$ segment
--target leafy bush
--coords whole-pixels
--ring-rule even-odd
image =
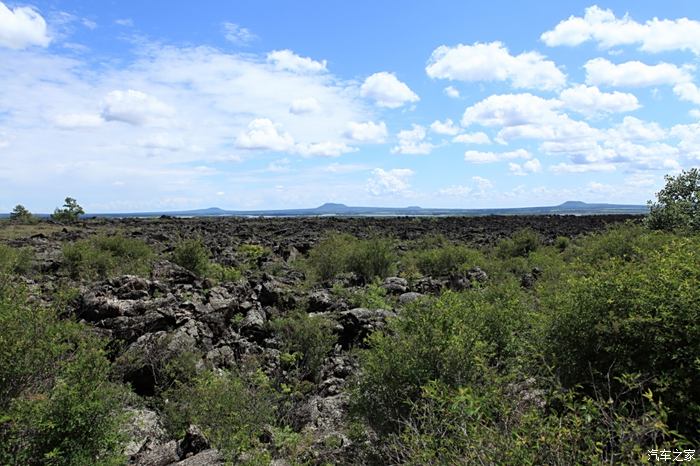
[[[263,259],[270,255],[270,249],[258,244],[242,244],[237,250],[237,254],[240,258],[244,266],[249,267],[258,266]]]
[[[243,276],[242,272],[238,269],[234,267],[226,266],[216,263],[210,263],[208,267],[207,276],[212,279],[218,282],[235,282],[240,280]]]
[[[64,205],[62,209],[56,208],[54,212],[51,217],[54,221],[65,223],[73,223],[77,221],[81,215],[85,213],[83,208],[79,205],[75,199],[70,197],[66,197]]]
[[[199,374],[193,382],[188,384],[179,384],[164,396],[168,401],[165,406],[166,422],[171,432],[176,438],[182,435],[189,424],[195,424],[199,426],[215,448],[219,449],[226,454],[229,460],[235,460],[242,453],[256,448],[259,443],[259,438],[265,428],[274,422],[275,395],[266,376],[259,370],[244,368],[236,372],[222,371],[218,372],[206,371]]]
[[[353,407],[378,431],[391,431],[397,428],[410,410],[410,403],[419,398],[422,386],[433,380],[438,380],[453,388],[477,380],[482,371],[478,368],[486,363],[496,365],[516,354],[519,340],[518,333],[524,331],[526,313],[517,284],[509,283],[483,291],[472,291],[459,294],[446,292],[438,300],[418,302],[404,309],[399,317],[390,321],[386,333],[373,333],[369,338],[370,348],[361,355],[362,369],[353,392]]]
[[[693,168],[683,172],[675,177],[667,175],[665,187],[658,193],[656,202],[649,201],[650,213],[646,219],[646,223],[651,229],[671,230],[679,228],[687,228],[693,231],[700,231],[700,170]]]
[[[658,249],[671,240],[672,236],[657,232],[652,232],[643,226],[631,223],[612,226],[603,233],[592,234],[578,239],[573,246],[567,249],[564,255],[569,260],[576,259],[587,264],[595,264],[615,258],[625,261],[631,261],[638,260],[649,252]]]
[[[10,214],[10,221],[17,223],[34,223],[38,220],[33,216],[30,211],[26,209],[23,205],[18,204],[14,208]]]
[[[530,253],[538,249],[542,244],[542,238],[538,233],[530,228],[525,228],[514,233],[510,238],[501,240],[496,247],[497,256],[502,258],[515,257],[525,257]]]
[[[124,388],[109,381],[110,364],[105,356],[104,343],[80,325],[69,321],[58,320],[52,310],[28,304],[23,292],[16,292],[11,296],[0,297],[0,379],[0,463],[11,465],[68,464],[83,465],[98,464],[123,464],[120,452]]]
[[[319,242],[309,253],[309,263],[316,278],[321,281],[327,281],[333,279],[340,273],[349,272],[355,273],[366,282],[371,282],[375,277],[384,278],[388,276],[394,271],[397,259],[393,242],[389,239],[377,237],[366,239],[358,239],[348,234],[331,234]]]
[[[154,253],[149,245],[140,240],[129,238],[119,235],[112,236],[100,236],[67,244],[63,248],[63,263],[73,278],[105,278],[116,275],[129,274],[144,276],[150,273]]]
[[[462,245],[458,245],[451,243],[446,243],[438,247],[429,248],[412,251],[406,255],[405,260],[408,263],[413,262],[422,274],[435,277],[444,276],[459,272],[474,266],[483,266],[484,258],[481,252]]]
[[[184,239],[178,242],[173,251],[172,256],[172,261],[199,276],[203,276],[208,272],[210,265],[210,252],[201,239],[198,238],[194,239]]]
[[[375,283],[371,283],[363,288],[348,294],[349,303],[353,307],[359,307],[371,309],[391,309],[393,306],[388,302],[386,289]]]
[[[28,272],[32,265],[34,258],[34,252],[29,248],[14,248],[0,243],[0,274],[22,274]]]
[[[279,336],[281,343],[280,349],[287,355],[285,358],[288,364],[294,368],[296,376],[301,380],[307,379],[317,381],[319,376],[323,361],[331,352],[336,341],[331,322],[322,316],[310,316],[304,312],[296,312],[291,315],[273,320],[270,324],[275,335]]]
[[[614,257],[600,264],[583,266],[547,303],[551,320],[543,343],[552,365],[556,367],[565,386],[583,385],[590,391],[595,386],[610,387],[611,394],[620,393],[624,390],[615,380],[625,374],[639,374],[643,383],[669,407],[671,426],[688,435],[698,435],[693,430],[700,422],[700,367],[698,363],[700,342],[700,239],[676,237],[659,248],[643,250],[633,261]]]

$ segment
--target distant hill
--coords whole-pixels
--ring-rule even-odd
[[[338,203],[327,203],[314,208],[298,209],[260,210],[243,211],[227,210],[216,207],[183,211],[127,213],[88,213],[86,217],[104,217],[108,218],[135,217],[157,217],[163,215],[185,217],[229,216],[341,216],[475,216],[498,215],[578,215],[629,214],[645,214],[649,211],[647,205],[633,205],[594,203],[590,204],[580,201],[567,201],[559,205],[554,206],[511,208],[463,209],[431,208],[423,208],[418,206],[402,207],[372,207],[350,206]],[[9,214],[0,214],[0,217],[8,218]]]

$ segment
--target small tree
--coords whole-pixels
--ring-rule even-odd
[[[695,231],[700,230],[700,170],[693,168],[674,177],[669,175],[665,176],[666,186],[658,193],[656,202],[649,201],[650,213],[646,220],[647,226],[653,229],[659,229],[670,230],[678,228],[688,228]]]
[[[74,198],[66,197],[64,205],[62,209],[56,208],[51,218],[59,222],[71,223],[77,221],[80,215],[82,215],[85,213],[83,209],[77,202]]]
[[[28,223],[34,220],[34,218],[30,211],[20,204],[17,204],[14,208],[10,214],[10,220],[20,223]]]

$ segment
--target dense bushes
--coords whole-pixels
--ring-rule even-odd
[[[431,247],[422,247],[419,244],[416,249],[409,252],[404,259],[404,269],[409,270],[413,267],[417,268],[422,274],[435,277],[444,276],[465,271],[470,268],[476,266],[483,266],[485,261],[482,252],[463,245],[459,245],[445,241]]]
[[[104,344],[80,325],[72,322],[58,319],[52,310],[28,304],[22,291],[0,297],[0,415],[0,463],[9,465],[70,464],[78,465],[105,464],[120,464],[124,461],[120,456],[123,388],[109,381],[110,366],[103,350]]]
[[[262,371],[244,367],[236,371],[225,371],[221,372],[209,371],[202,372],[192,383],[178,385],[166,394],[167,402],[165,406],[166,421],[171,432],[177,437],[181,436],[189,424],[197,424],[215,447],[221,450],[230,458],[235,458],[242,453],[257,448],[263,430],[274,423],[275,415],[275,395],[268,379]]]
[[[177,243],[172,253],[171,261],[200,276],[204,276],[210,268],[210,252],[201,239],[183,239]]]
[[[309,262],[314,276],[321,281],[331,280],[341,273],[352,272],[367,283],[376,278],[384,278],[392,274],[395,270],[397,259],[393,242],[389,239],[377,237],[366,239],[358,239],[348,234],[332,234],[323,239],[310,251]]]
[[[510,238],[502,239],[498,244],[496,250],[498,256],[502,258],[515,257],[524,257],[536,250],[542,245],[542,237],[535,231],[529,228],[525,228],[514,233]]]
[[[594,384],[617,393],[623,391],[617,379],[628,373],[636,375],[670,410],[670,420],[686,434],[694,434],[691,428],[700,424],[700,369],[697,358],[700,352],[700,241],[696,238],[676,238],[659,247],[638,249],[633,255],[616,256],[596,266],[582,265],[582,272],[562,285],[557,296],[548,303],[551,322],[545,341],[551,361],[566,386],[581,384],[593,391]]]
[[[154,253],[150,247],[142,241],[118,235],[110,236],[105,235],[66,244],[63,248],[63,259],[64,265],[73,278],[84,278],[88,279],[103,278],[123,274],[132,274],[146,276],[150,273]]]
[[[370,350],[362,355],[362,372],[355,390],[355,406],[376,430],[393,432],[407,415],[411,402],[419,398],[423,385],[435,380],[456,387],[474,382],[481,376],[481,366],[488,363],[502,364],[508,359],[515,356],[517,339],[522,337],[528,309],[513,284],[507,283],[502,286],[485,292],[477,291],[458,294],[448,292],[436,300],[420,302],[403,310],[400,317],[392,321],[386,333],[375,333],[369,337]]]

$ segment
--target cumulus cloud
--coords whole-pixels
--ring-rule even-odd
[[[346,143],[330,141],[326,141],[322,142],[305,144],[298,144],[294,147],[293,151],[303,156],[312,157],[316,156],[321,157],[338,157],[344,154],[357,151],[357,149],[347,145]]]
[[[424,155],[429,154],[434,147],[434,145],[426,141],[426,130],[422,125],[413,124],[411,130],[403,130],[398,133],[398,144],[393,148],[391,152],[397,154]]]
[[[384,142],[387,136],[387,129],[386,125],[383,121],[378,123],[371,121],[365,122],[350,122],[348,125],[348,129],[345,133],[345,136],[353,140],[360,142],[371,142],[380,143]]]
[[[53,120],[55,125],[59,128],[64,129],[96,128],[104,123],[104,119],[98,114],[86,113],[69,113],[65,114],[59,114],[55,116]]]
[[[372,177],[367,181],[367,189],[372,195],[377,196],[392,194],[403,194],[409,191],[410,187],[408,179],[414,175],[414,171],[410,169],[401,168],[386,170],[377,168],[372,171]]]
[[[465,197],[469,196],[480,197],[484,195],[486,191],[487,191],[493,187],[493,183],[489,179],[478,176],[473,176],[471,179],[475,186],[453,185],[439,190],[438,194],[445,196],[456,197]]]
[[[507,48],[500,42],[491,43],[477,43],[473,45],[441,46],[434,50],[426,67],[427,74],[432,78],[446,79],[460,81],[508,81],[516,88],[530,88],[547,90],[558,89],[566,83],[566,76],[553,62],[537,52],[525,52],[515,56],[510,54]]]
[[[617,46],[639,44],[640,50],[648,52],[660,52],[676,50],[686,50],[700,56],[700,22],[686,18],[681,18],[673,20],[654,18],[643,23],[639,23],[626,15],[620,18],[616,17],[612,10],[593,6],[586,9],[583,17],[571,16],[557,24],[554,29],[541,34],[541,40],[549,46],[576,46],[588,41],[596,41],[601,48],[609,48]]]
[[[420,100],[418,96],[404,83],[399,80],[393,73],[385,72],[379,72],[367,77],[361,87],[360,92],[363,97],[374,100],[380,107],[397,108],[409,103],[416,102]]]
[[[158,125],[165,124],[175,113],[174,109],[157,98],[140,91],[130,89],[125,91],[121,90],[115,90],[108,93],[103,100],[101,117],[108,121],[119,121],[138,126],[151,124]]]
[[[435,120],[430,126],[431,131],[438,134],[445,135],[449,135],[453,136],[458,134],[461,131],[459,127],[455,125],[453,121],[449,118],[444,121]]]
[[[491,144],[491,139],[487,134],[483,132],[474,132],[472,133],[466,133],[455,136],[451,141],[457,143],[472,144]]]
[[[322,109],[317,99],[310,97],[309,98],[295,99],[291,104],[289,110],[290,113],[297,115],[319,112]]]
[[[452,86],[448,86],[444,88],[444,92],[448,97],[456,99],[460,97],[460,93],[459,90]]]
[[[632,111],[641,107],[636,96],[632,94],[617,91],[606,93],[599,90],[596,86],[576,85],[576,86],[563,90],[559,96],[565,107],[569,109],[587,116],[592,116],[598,114],[626,112]]]
[[[473,176],[471,180],[475,183],[479,190],[483,190],[482,191],[490,189],[493,187],[493,183],[488,179],[483,177],[477,176]]]
[[[539,159],[533,159],[525,162],[521,164],[511,162],[509,165],[509,171],[513,174],[517,176],[525,176],[529,174],[536,173],[540,172],[542,168]]]
[[[467,108],[464,113],[461,124],[466,127],[475,124],[491,127],[501,127],[496,139],[497,143],[517,139],[537,139],[563,141],[570,141],[595,136],[596,130],[584,122],[574,120],[564,113],[560,112],[563,103],[557,99],[547,99],[527,93],[516,94],[493,95]]]
[[[12,10],[6,6],[3,2],[0,2],[0,46],[15,49],[24,49],[31,46],[47,47],[51,41],[47,31],[47,25],[45,20],[37,11],[30,7],[16,7]]]
[[[282,50],[273,51],[267,54],[267,60],[275,69],[280,70],[288,71],[301,74],[312,73],[321,73],[327,71],[327,60],[317,61],[310,58],[297,55],[291,50],[286,49]]]
[[[603,85],[621,87],[645,87],[663,85],[672,85],[687,82],[692,80],[687,68],[668,63],[661,63],[654,65],[649,65],[639,61],[630,61],[623,63],[615,64],[603,58],[595,58],[587,62],[584,66],[586,73],[586,83],[593,85]]]
[[[498,161],[517,159],[531,159],[532,157],[528,151],[524,149],[518,149],[513,151],[501,152],[477,151],[470,150],[465,152],[464,157],[465,161],[478,164],[500,162]]]
[[[642,142],[646,142],[664,140],[667,136],[667,131],[662,128],[657,122],[647,122],[631,116],[626,116],[622,122],[607,130],[607,134],[611,139],[620,140]]]
[[[222,26],[223,26],[224,36],[228,41],[233,43],[237,45],[245,45],[251,42],[257,38],[257,36],[247,29],[235,23],[229,22],[224,22]]]
[[[294,147],[294,139],[290,134],[282,131],[269,119],[262,118],[258,118],[250,122],[246,131],[239,134],[236,140],[237,147],[245,149],[254,150],[288,151]]]

